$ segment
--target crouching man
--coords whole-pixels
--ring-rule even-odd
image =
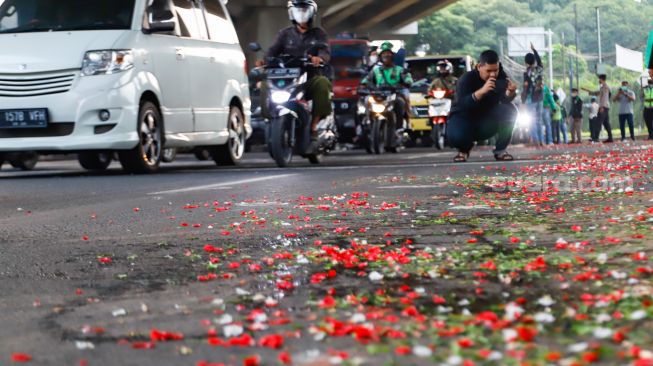
[[[511,141],[514,126],[517,116],[517,109],[512,102],[516,95],[517,86],[509,80],[500,63],[498,53],[488,49],[481,54],[476,70],[466,73],[457,83],[456,100],[452,108],[447,128],[448,143],[459,151],[453,161],[457,162],[466,162],[475,142],[486,140],[496,136],[496,144],[494,152],[495,159],[499,161],[512,161],[513,157],[506,151]]]

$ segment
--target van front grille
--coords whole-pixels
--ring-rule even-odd
[[[48,95],[68,92],[78,74],[78,70],[64,70],[38,73],[16,74],[0,74],[0,97],[27,97]]]

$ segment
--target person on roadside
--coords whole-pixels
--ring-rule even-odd
[[[552,114],[552,125],[553,143],[557,145],[561,143],[568,144],[567,134],[566,119],[567,115],[566,110],[562,104],[557,94],[553,93],[553,98],[556,105],[556,110]]]
[[[536,145],[541,146],[544,142],[542,133],[543,111],[543,72],[544,70],[541,58],[535,47],[531,43],[531,49],[533,52],[525,55],[526,70],[523,75],[523,81],[522,102],[526,107],[532,117],[532,124],[531,128],[532,142]]]
[[[289,0],[287,4],[289,17],[293,25],[280,31],[267,53],[266,57],[277,57],[281,55],[288,55],[296,57],[304,57],[319,45],[328,45],[328,35],[324,29],[314,26],[314,20],[317,15],[318,9],[317,3],[313,0]],[[332,105],[331,96],[332,84],[327,77],[317,74],[312,76],[305,85],[305,89],[308,99],[313,101],[313,106],[311,128],[311,137],[313,141],[317,140],[317,128],[320,120],[329,116],[332,112]],[[328,47],[320,47],[315,54],[308,55],[313,66],[317,67],[330,63],[331,55]],[[267,98],[267,86],[262,84],[262,95]],[[258,61],[257,66],[263,66],[265,61]],[[263,106],[267,106],[268,102],[264,101]],[[266,107],[263,112],[268,114]]]
[[[543,114],[542,119],[545,132],[543,142],[547,145],[553,145],[552,122],[552,118],[553,114],[557,112],[558,108],[553,97],[553,93],[552,93],[547,85],[542,85],[543,95]]]
[[[571,124],[571,143],[582,143],[582,137],[581,139],[582,131],[583,109],[583,102],[578,93],[578,89],[574,88],[572,89],[571,104],[570,117],[571,121],[570,126]]]
[[[651,78],[643,89],[642,96],[644,109],[643,116],[648,132],[648,140],[653,140],[653,78]]]
[[[598,143],[600,134],[601,127],[598,121],[598,117],[600,106],[598,102],[597,97],[593,96],[592,95],[590,103],[588,106],[589,112],[589,124],[591,140],[592,143]]]
[[[507,149],[511,141],[513,131],[518,112],[516,106],[512,102],[516,95],[517,85],[509,80],[499,60],[499,55],[494,51],[488,50],[481,53],[476,69],[463,75],[458,82],[455,101],[453,104],[448,123],[447,137],[450,145],[458,150],[458,154],[454,157],[454,162],[467,162],[475,142],[486,140],[496,136],[496,144],[493,152],[496,161],[511,161],[515,159],[508,153]]]
[[[635,141],[634,126],[634,114],[633,103],[636,99],[636,93],[630,89],[628,81],[623,81],[621,87],[618,91],[613,100],[619,103],[619,122],[621,134],[621,140],[622,142],[626,141],[625,128],[626,123],[628,123],[631,141]]]
[[[612,128],[609,115],[610,109],[610,97],[611,93],[610,88],[607,83],[607,76],[603,74],[598,76],[600,86],[599,91],[594,91],[583,89],[591,94],[589,95],[598,96],[599,110],[597,121],[599,134],[602,127],[606,129],[608,137],[603,143],[610,143],[614,142],[612,132]]]

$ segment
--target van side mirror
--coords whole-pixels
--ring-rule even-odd
[[[261,45],[257,42],[253,42],[248,45],[249,50],[253,52],[258,52],[262,50],[262,49]]]
[[[156,10],[150,8],[147,13],[148,19],[149,27],[150,28],[146,29],[147,33],[165,33],[174,32],[176,28],[176,24],[175,22],[174,15],[171,10]]]

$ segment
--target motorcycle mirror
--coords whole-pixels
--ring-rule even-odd
[[[253,52],[258,52],[262,50],[262,49],[261,45],[257,42],[253,42],[248,45],[249,50]]]

